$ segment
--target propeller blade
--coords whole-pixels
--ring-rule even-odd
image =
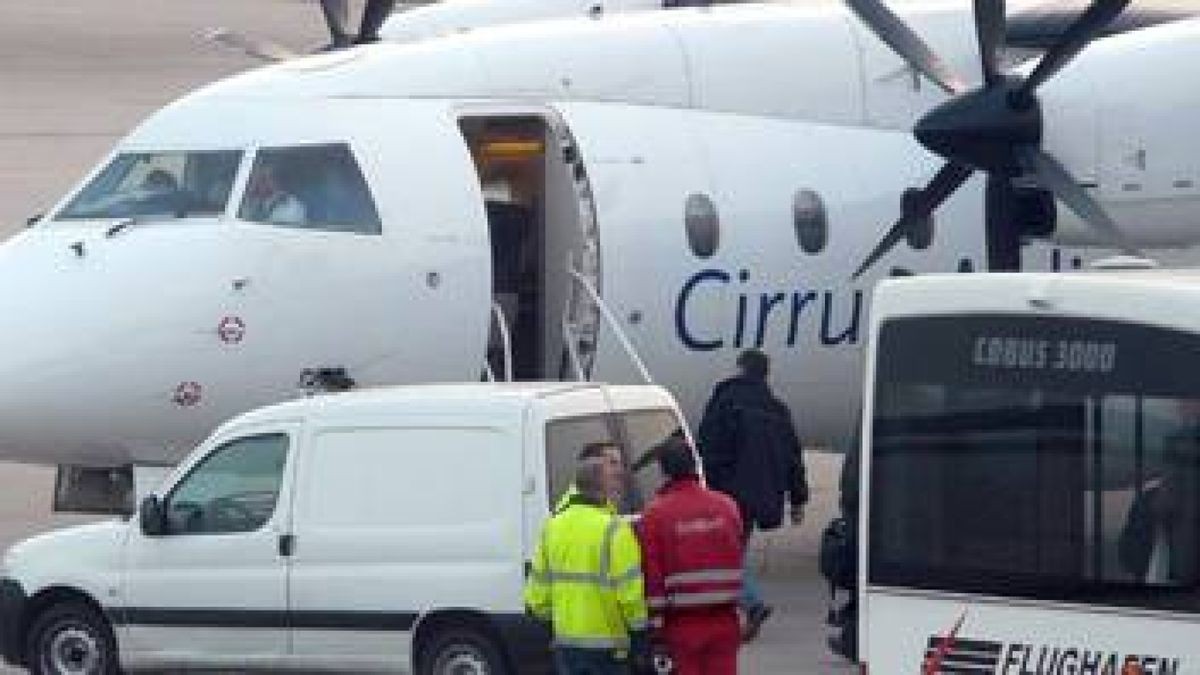
[[[1062,164],[1048,154],[1034,147],[1024,147],[1017,150],[1018,157],[1023,165],[1036,179],[1041,186],[1049,190],[1061,201],[1085,222],[1109,239],[1114,247],[1131,256],[1143,257],[1141,253],[1127,240],[1115,222],[1100,205],[1079,185]]]
[[[947,93],[955,94],[965,90],[966,86],[934,52],[929,48],[925,42],[879,0],[847,0],[847,5],[885,44]]]
[[[905,237],[910,221],[915,218],[929,218],[938,207],[971,176],[973,169],[965,165],[950,162],[945,164],[922,190],[908,193],[914,196],[911,200],[906,197],[902,214],[851,277],[856,280],[868,269]]]
[[[360,44],[371,43],[379,40],[379,31],[396,5],[396,0],[368,0],[365,7],[361,27],[355,43]]]
[[[276,62],[287,60],[296,57],[296,53],[280,45],[267,41],[255,39],[223,28],[217,28],[206,34],[206,39],[229,49],[240,52],[265,61]]]
[[[348,0],[321,0],[321,6],[331,37],[331,47],[337,49],[351,45],[353,40],[348,28],[349,22],[349,9]]]
[[[983,75],[986,85],[992,86],[1001,80],[1000,64],[1000,51],[1005,47],[1006,17],[1004,0],[974,0],[975,21]]]
[[[853,274],[851,279],[856,280],[868,269],[872,266],[898,243],[904,238],[904,233],[907,226],[907,219],[903,216],[894,223],[894,224]]]
[[[1064,33],[1059,42],[1049,49],[1018,91],[1021,96],[1029,97],[1042,84],[1072,60],[1086,47],[1089,42],[1101,34],[1108,25],[1119,16],[1130,3],[1130,0],[1094,0],[1091,4]]]

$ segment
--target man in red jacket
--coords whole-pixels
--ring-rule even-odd
[[[741,639],[737,605],[741,589],[743,549],[743,529],[738,507],[730,497],[702,486],[699,480],[694,452],[684,439],[672,438],[658,448],[658,461],[667,481],[644,511],[637,528],[642,547],[645,590],[652,623],[673,658],[677,675],[729,675],[737,673],[737,654]]]

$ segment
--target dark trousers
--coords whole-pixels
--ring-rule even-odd
[[[629,675],[630,671],[627,662],[623,659],[619,659],[611,650],[568,647],[555,647],[555,662],[558,675]]]

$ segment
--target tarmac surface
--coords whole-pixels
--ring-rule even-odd
[[[219,25],[306,51],[323,45],[326,35],[314,0],[56,0],[52,2],[0,2],[0,238],[21,229],[27,217],[48,210],[104,156],[115,142],[154,110],[199,85],[255,65],[253,59],[221,49],[201,38],[206,31]],[[815,452],[808,461],[814,497],[803,526],[761,536],[754,543],[754,558],[765,580],[764,589],[777,611],[755,642],[742,651],[743,672],[754,674],[835,674],[856,672],[825,649],[827,589],[816,573],[816,541],[834,509],[839,457]],[[48,468],[0,464],[0,548],[35,533],[88,520],[79,516],[53,515],[50,510],[54,471]],[[0,667],[0,673],[19,672]]]

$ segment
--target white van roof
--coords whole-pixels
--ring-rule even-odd
[[[222,427],[349,414],[379,414],[393,412],[397,406],[403,406],[406,413],[435,415],[446,414],[462,414],[465,409],[479,415],[516,414],[538,402],[552,402],[554,398],[575,393],[605,389],[616,407],[674,407],[673,398],[662,387],[641,385],[609,385],[591,382],[518,382],[514,383],[451,383],[376,387],[308,397],[271,405],[244,413],[226,423]]]

